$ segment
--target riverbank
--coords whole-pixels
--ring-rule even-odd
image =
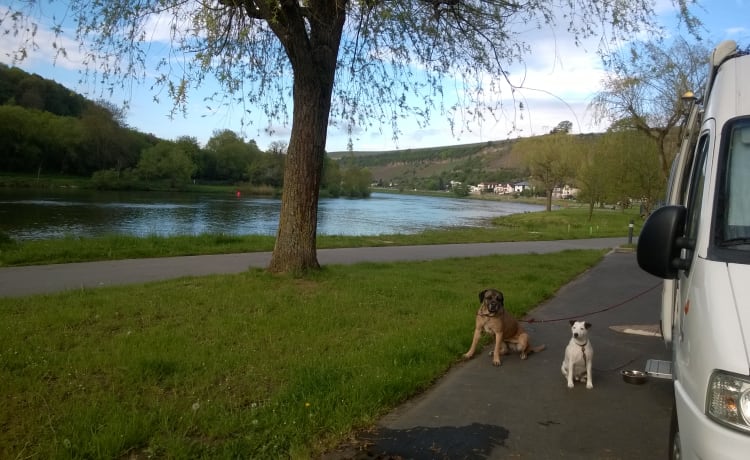
[[[531,241],[613,237],[627,237],[630,231],[629,224],[633,221],[632,235],[638,236],[643,221],[634,209],[619,210],[605,209],[595,209],[590,221],[587,208],[565,208],[552,211],[515,214],[494,218],[484,227],[474,227],[428,230],[420,233],[366,236],[318,236],[317,245],[318,249],[333,248],[398,246],[515,241]],[[162,237],[158,236],[134,237],[115,235],[97,238],[67,238],[17,242],[0,236],[0,266],[13,266],[156,257],[272,251],[275,240],[273,236],[253,235],[238,236],[217,234],[209,235]]]
[[[97,185],[89,178],[77,176],[43,175],[38,176],[22,175],[7,175],[0,174],[0,188],[17,189],[72,189],[93,190],[98,189]],[[247,195],[280,197],[282,190],[269,186],[254,186],[247,184],[234,185],[230,184],[186,184],[179,187],[172,187],[165,183],[143,183],[141,187],[134,189],[139,191],[198,193],[232,194],[238,191]]]

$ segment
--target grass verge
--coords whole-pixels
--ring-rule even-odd
[[[458,228],[431,230],[416,234],[379,235],[375,236],[318,236],[317,248],[369,247],[509,241],[554,240],[608,237],[628,237],[628,224],[634,222],[633,234],[638,236],[643,220],[637,215],[638,209],[617,210],[596,209],[590,221],[586,208],[567,208],[548,212],[539,212],[516,214],[495,218],[485,227]],[[251,235],[246,236],[210,235],[166,237],[152,236],[142,238],[116,235],[98,238],[86,238],[70,237],[59,239],[17,242],[4,238],[0,235],[0,266],[10,266],[154,257],[269,251],[273,249],[275,238],[269,236]]]
[[[558,288],[602,259],[603,251],[568,251],[554,254],[510,255],[409,263],[329,266],[304,278],[271,275],[260,269],[240,274],[181,279],[138,286],[78,290],[59,294],[0,300],[0,458],[310,458],[338,444],[353,431],[373,425],[387,410],[425,389],[456,362],[468,348],[477,304],[476,293],[487,287],[503,288],[509,310],[519,316],[554,294]]]

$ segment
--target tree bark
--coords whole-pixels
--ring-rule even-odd
[[[551,212],[553,188],[552,190],[551,188],[547,190],[546,197],[546,210],[547,212]]]
[[[287,32],[278,34],[287,52],[294,72],[292,129],[286,159],[279,225],[274,249],[268,269],[275,273],[297,273],[319,268],[316,246],[318,204],[319,192],[322,179],[326,140],[338,51],[345,18],[345,2],[327,2],[326,14],[319,15],[311,20],[309,34],[290,19]]]
[[[320,95],[320,89],[311,84],[295,84],[293,126],[286,160],[279,226],[274,249],[269,267],[270,272],[296,272],[319,268],[316,249],[317,221],[318,202],[325,146],[329,104],[325,104],[325,97]],[[313,105],[309,101],[317,101]]]

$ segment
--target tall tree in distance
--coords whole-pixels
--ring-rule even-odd
[[[546,211],[552,211],[552,196],[555,188],[564,186],[566,182],[572,180],[575,174],[577,164],[579,160],[577,156],[577,145],[573,136],[563,133],[558,133],[520,139],[514,144],[512,150],[512,154],[518,157],[522,164],[526,166],[533,181],[538,187],[545,191],[546,201]]]
[[[87,61],[104,79],[117,81],[145,75],[154,23],[168,24],[170,53],[158,62],[157,70],[163,72],[156,83],[165,86],[179,109],[186,107],[189,91],[211,73],[222,83],[229,103],[247,104],[264,110],[269,119],[288,122],[291,98],[291,132],[287,152],[278,232],[269,268],[273,272],[299,272],[318,267],[316,250],[317,208],[329,122],[350,130],[388,126],[397,137],[399,121],[408,116],[424,125],[436,110],[455,120],[458,113],[468,119],[499,113],[499,82],[508,80],[508,69],[531,51],[522,34],[530,27],[563,27],[577,44],[594,35],[617,40],[654,27],[654,0],[593,1],[589,0],[510,2],[506,0],[217,0],[195,1],[173,0],[70,0],[65,16],[77,25],[77,40],[91,53]],[[29,43],[14,53],[21,59],[34,49],[33,34],[37,29],[21,12],[35,11],[41,0],[24,0],[0,17],[0,24],[6,30],[29,35]],[[677,14],[687,16],[693,0],[672,0]],[[53,30],[61,32],[66,29],[58,24]],[[59,53],[66,51],[56,43]]]
[[[550,131],[550,134],[557,134],[561,133],[564,134],[568,134],[571,132],[573,125],[571,121],[566,120],[561,122],[558,125]]]
[[[679,136],[678,129],[689,113],[689,106],[680,99],[687,90],[697,93],[703,90],[707,78],[709,50],[699,43],[691,43],[680,37],[667,47],[660,41],[633,44],[626,52],[613,56],[609,64],[610,72],[604,82],[604,89],[596,95],[592,103],[598,119],[607,119],[638,130],[655,140],[657,144],[660,168],[664,177],[668,176],[672,155],[678,150]]]

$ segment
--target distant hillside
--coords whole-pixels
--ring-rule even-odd
[[[92,103],[83,96],[52,80],[46,79],[36,74],[30,74],[16,67],[10,67],[0,62],[0,105],[10,104],[29,109],[34,109],[48,112],[58,116],[80,117],[83,113]]]
[[[156,144],[159,140],[155,136],[139,132],[124,125],[121,111],[105,101],[94,102],[56,82],[0,63],[0,153],[0,173],[64,174],[68,175],[89,176],[96,171],[111,169],[124,170],[135,166],[143,150]]]
[[[510,182],[524,178],[521,165],[510,153],[515,140],[505,140],[480,143],[427,148],[377,152],[333,152],[328,155],[345,163],[369,169],[374,179],[381,181],[385,184],[396,183],[400,186],[437,189],[453,180],[468,183],[478,183],[484,181]],[[431,188],[427,182],[433,182]]]

